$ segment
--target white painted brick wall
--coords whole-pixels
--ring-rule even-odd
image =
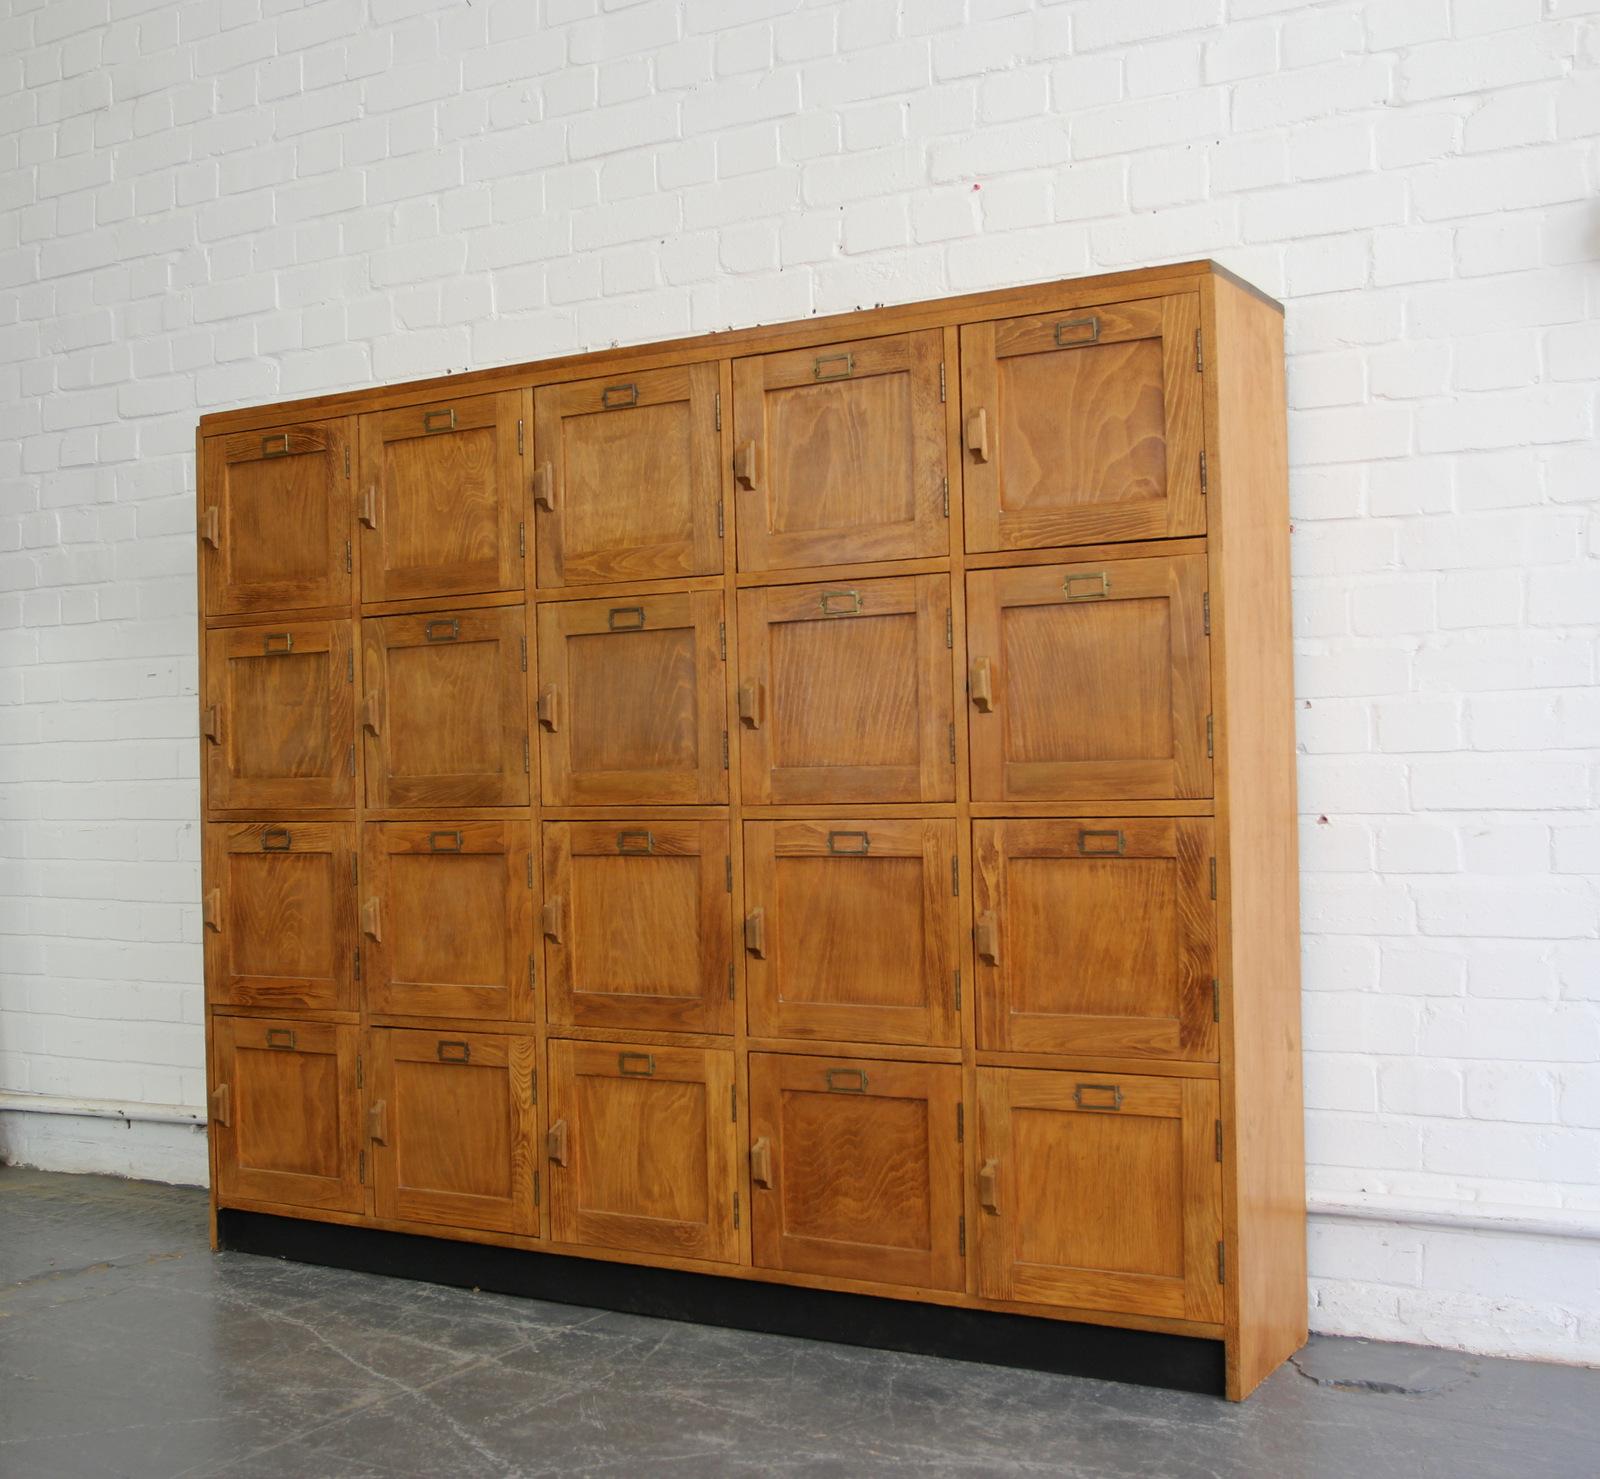
[[[1600,688],[1600,454],[1594,437],[1600,356],[1600,2],[1589,0],[483,0],[0,0],[0,1091],[201,1104],[191,433],[198,412],[227,405],[988,286],[1212,254],[1287,302],[1303,801],[1308,1126],[1313,1197],[1600,1219]],[[1317,1218],[1311,1246],[1315,1326],[1600,1360],[1600,1241]],[[121,1142],[106,1164],[169,1175],[170,1145],[154,1133],[144,1159]]]

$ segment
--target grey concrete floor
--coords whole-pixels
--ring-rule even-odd
[[[692,1326],[208,1251],[203,1193],[151,1184],[0,1168],[0,1477],[93,1476],[779,1475],[1012,1474],[1141,1479],[1266,1476],[1276,1479],[1593,1476],[1600,1472],[1600,1371],[1486,1359],[1356,1341],[1317,1340],[1240,1407],[1210,1398]]]

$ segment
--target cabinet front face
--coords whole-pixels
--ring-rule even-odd
[[[749,1028],[754,1036],[944,1045],[959,1041],[954,988],[959,926],[954,892],[955,823],[948,820],[746,822],[745,827],[746,925]]]
[[[732,1029],[732,966],[728,824],[720,821],[652,821],[548,823],[544,826],[544,911],[541,923],[551,1023],[581,1027],[726,1033]]]
[[[350,599],[351,509],[349,459],[354,422],[338,420],[207,439],[204,446],[204,487],[200,501],[201,560],[205,613],[212,616],[347,605]]]
[[[366,1003],[373,1013],[525,1021],[532,1017],[531,838],[528,823],[519,821],[369,823],[365,829],[363,891],[360,919]]]
[[[372,1140],[376,1206],[380,1218],[534,1235],[537,1231],[534,1088],[535,1044],[533,1037],[379,1029],[372,1032],[374,1074],[369,1093],[369,1134]]]
[[[544,804],[719,803],[729,799],[725,766],[725,697],[721,631],[722,601],[717,591],[543,604],[538,614],[540,692],[538,704]]]
[[[342,807],[354,804],[353,672],[350,623],[326,621],[216,630],[206,633],[206,707],[202,722],[210,808]]]
[[[962,1095],[960,1066],[752,1053],[750,1063],[753,1254],[758,1267],[943,1289],[963,1288],[961,1156],[957,1110]]]
[[[1220,1321],[1221,1168],[1215,1157],[1218,1094],[1214,1081],[979,1068],[978,1228],[981,1293],[993,1298],[1200,1321]]]
[[[523,587],[521,456],[518,447],[519,393],[504,392],[367,415],[360,418],[361,488],[357,504],[362,543],[362,598],[374,601],[519,589]]]
[[[947,576],[936,575],[856,581],[845,585],[797,585],[747,589],[739,594],[741,766],[745,800],[756,804],[943,801],[954,799],[951,654],[947,646],[950,606]]]
[[[1188,294],[966,326],[961,330],[964,491],[968,549],[980,551],[1040,547],[1203,533],[1206,525],[1201,483],[1202,385],[1198,360],[1198,298]]]
[[[740,568],[754,570],[942,555],[948,551],[944,408],[941,404],[941,332],[927,331],[736,360],[734,364],[735,466]]]
[[[209,1130],[215,1138],[219,1202],[247,1201],[355,1212],[364,1209],[364,1191],[360,1181],[360,1134],[356,1028],[322,1023],[217,1016],[213,1020],[213,1084]]]
[[[716,574],[722,566],[722,537],[719,531],[722,456],[717,404],[719,367],[710,362],[633,374],[627,381],[602,379],[536,388],[533,496],[537,525],[538,579],[542,587]]]
[[[204,826],[204,930],[207,997],[215,1005],[317,1010],[355,1010],[352,963],[355,936],[354,829],[350,824],[298,823],[212,823]]]
[[[524,618],[521,606],[425,615],[394,616],[363,621],[363,674],[367,687],[361,711],[367,758],[366,801],[372,807],[521,806],[529,801]]]
[[[1209,642],[1205,635],[1206,561],[1201,555],[971,572],[968,577],[969,706],[972,788],[974,801],[1197,798],[1211,796]]]
[[[733,1202],[737,1191],[733,1056],[729,1051],[553,1041],[549,1043],[551,1092],[547,1146],[552,1194],[552,1233],[555,1241],[730,1262],[738,1256]]]

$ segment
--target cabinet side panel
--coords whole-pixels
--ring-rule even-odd
[[[1219,903],[1227,952],[1223,965],[1231,990],[1231,1144],[1234,1185],[1229,1254],[1230,1312],[1229,1395],[1239,1400],[1304,1343],[1307,1331],[1307,1295],[1296,788],[1290,598],[1286,425],[1282,316],[1272,307],[1220,277],[1213,279],[1218,443],[1210,551],[1219,729]]]

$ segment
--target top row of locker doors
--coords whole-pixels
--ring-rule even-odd
[[[731,370],[732,414],[724,425],[721,364],[709,361],[540,387],[532,391],[532,446],[525,441],[525,393],[508,390],[362,416],[356,467],[356,417],[208,440],[201,528],[208,615],[344,605],[351,598],[353,539],[360,539],[362,599],[376,601],[521,590],[530,532],[535,536],[537,583],[544,588],[716,574],[723,569],[726,469],[736,504],[740,569],[758,571],[941,556],[949,552],[950,486],[960,480],[968,551],[999,551],[1204,533],[1197,297],[1188,294],[962,326],[958,408],[945,362],[943,330],[928,330],[734,359]]]

